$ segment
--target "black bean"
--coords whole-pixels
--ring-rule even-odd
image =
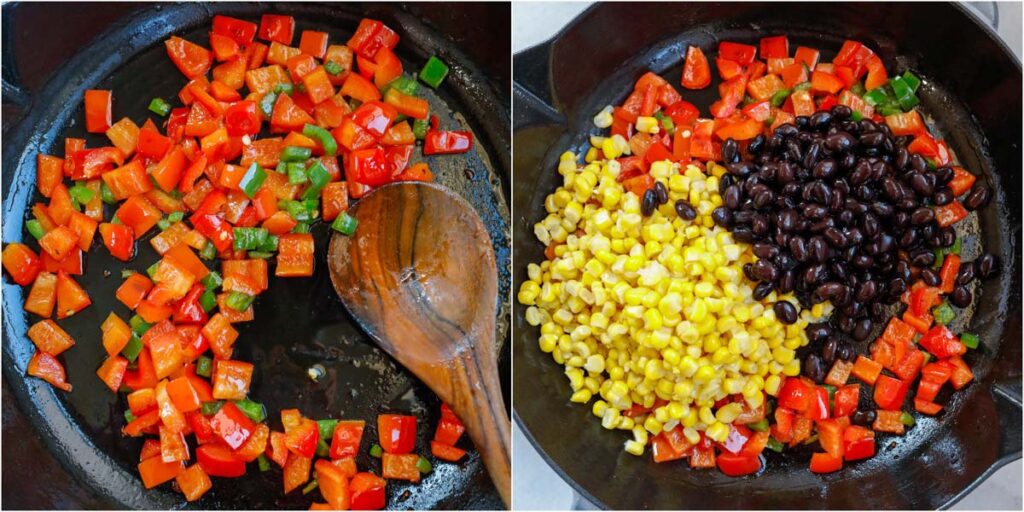
[[[752,297],[756,300],[761,300],[768,296],[772,292],[773,288],[773,284],[766,282],[760,282],[754,289],[752,293]]]
[[[849,343],[845,342],[840,342],[837,352],[837,358],[846,361],[852,361],[855,357],[856,353],[853,346]]]
[[[964,202],[964,206],[969,210],[976,210],[985,206],[990,201],[990,188],[984,185],[978,185],[968,195]]]
[[[852,114],[852,110],[848,106],[842,105],[834,105],[831,110],[832,115],[839,120],[850,118]]]
[[[868,303],[875,297],[878,291],[878,286],[876,281],[871,280],[867,280],[858,285],[855,298],[860,302]]]
[[[845,152],[851,149],[855,142],[854,137],[849,133],[842,131],[826,137],[825,142],[825,147],[831,151],[836,152]]]
[[[934,190],[934,186],[923,174],[915,173],[910,176],[910,184],[914,191],[921,196],[927,197],[932,196]]]
[[[937,272],[930,268],[926,268],[921,271],[920,276],[923,281],[926,285],[934,287],[939,285],[942,282]]]
[[[728,208],[732,210],[739,208],[743,197],[741,187],[737,185],[732,185],[724,189],[723,198],[723,204]]]
[[[762,259],[771,259],[775,257],[779,254],[779,250],[777,246],[767,243],[758,243],[753,245],[753,251],[755,255]]]
[[[667,203],[669,198],[668,191],[663,182],[657,181],[653,189],[655,193],[655,198],[659,206]]]
[[[749,153],[754,154],[760,154],[764,148],[765,144],[765,137],[763,134],[759,134],[753,139],[750,142],[747,149]]]
[[[712,213],[712,218],[716,225],[725,228],[729,228],[733,222],[733,216],[729,209],[722,207],[715,208]]]
[[[653,188],[645,191],[642,198],[641,209],[642,215],[646,217],[652,215],[657,206],[656,194]]]
[[[922,249],[913,254],[910,261],[913,266],[920,267],[928,267],[935,263],[935,254],[931,251],[926,249]]]
[[[796,322],[798,318],[797,310],[793,304],[787,301],[779,301],[775,303],[773,308],[776,316],[783,324],[792,324]]]
[[[828,339],[828,340],[823,347],[821,352],[822,354],[822,358],[827,364],[831,364],[835,361],[837,349],[838,341],[834,337]]]
[[[858,410],[852,415],[851,422],[862,427],[871,427],[875,420],[877,414],[874,409],[867,409],[865,410]]]
[[[813,354],[808,355],[801,368],[803,375],[818,384],[823,383],[825,378],[827,375],[827,370],[820,356]]]
[[[929,207],[917,207],[911,215],[911,222],[915,225],[920,225],[929,223],[935,220],[935,210]]]
[[[969,289],[965,286],[957,286],[948,297],[949,302],[955,306],[962,308],[969,306],[972,300],[972,295]]]
[[[829,112],[823,111],[818,111],[810,116],[810,127],[814,129],[819,130],[826,129],[832,120],[832,116]]]
[[[734,175],[741,178],[745,178],[750,175],[753,171],[753,167],[749,163],[744,161],[728,163],[726,167],[729,172]]]
[[[940,186],[948,184],[952,180],[955,175],[955,171],[949,166],[945,166],[937,169],[934,173],[936,180],[936,185]]]
[[[961,265],[956,280],[956,284],[961,286],[966,285],[973,281],[975,278],[975,266],[972,262],[968,262]]]
[[[795,273],[791,270],[786,270],[781,275],[776,285],[776,289],[781,293],[789,293],[794,290],[796,282]]]
[[[832,339],[832,330],[827,323],[821,322],[823,323],[815,323],[809,324],[805,331],[808,338],[812,343],[821,343],[826,341]]]
[[[864,145],[871,147],[875,147],[883,144],[885,137],[883,133],[876,131],[870,132],[865,132],[861,134],[859,138],[859,142]]]
[[[810,287],[815,285],[824,279],[826,276],[827,271],[824,265],[819,264],[817,265],[809,266],[804,273],[803,278],[804,282]]]
[[[723,163],[733,163],[739,161],[740,157],[737,144],[735,140],[731,138],[727,138],[722,144],[721,152]]]
[[[769,260],[761,259],[753,264],[753,275],[760,281],[773,282],[778,276],[778,270]]]
[[[789,239],[789,246],[790,252],[795,260],[799,262],[806,261],[808,255],[806,242],[801,236],[794,236]]]
[[[689,203],[681,199],[676,201],[675,206],[675,210],[678,216],[682,219],[690,221],[694,220],[697,216],[697,212]]]
[[[813,236],[808,243],[808,247],[812,260],[821,263],[825,263],[828,258],[828,245],[825,239],[821,236]]]
[[[895,167],[901,170],[906,168],[909,162],[909,153],[905,147],[899,147],[896,151],[895,159],[894,157],[893,162]]]
[[[853,338],[858,341],[863,341],[867,339],[871,333],[873,326],[872,320],[869,318],[863,318],[856,322],[853,333]],[[861,304],[859,301],[852,304]]]
[[[996,257],[991,253],[984,253],[975,263],[977,276],[982,279],[986,279],[995,274],[997,263]]]

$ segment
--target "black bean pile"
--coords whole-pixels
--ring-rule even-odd
[[[751,243],[759,261],[744,266],[746,276],[757,283],[754,298],[762,299],[775,290],[781,293],[794,292],[803,308],[828,300],[836,307],[829,324],[816,324],[811,339],[829,343],[841,332],[859,342],[868,339],[875,325],[888,319],[888,305],[894,303],[917,278],[938,284],[935,249],[953,246],[957,237],[953,227],[939,228],[932,206],[948,204],[955,199],[948,185],[955,174],[950,166],[930,170],[926,159],[907,150],[911,137],[894,137],[887,126],[868,120],[853,121],[851,108],[841,105],[779,126],[770,137],[760,135],[750,141],[746,151],[751,157],[743,161],[739,145],[731,138],[722,144],[722,158],[728,170],[720,183],[724,203],[711,214],[718,225],[731,230],[736,240]],[[951,300],[956,306],[971,302],[967,284],[977,275],[990,274],[995,267],[994,257],[987,255],[974,264],[965,262]],[[986,186],[979,184],[968,194],[964,205],[972,210],[984,206],[992,195]],[[799,311],[788,302],[780,301],[773,307],[778,318],[787,324],[797,321]],[[853,349],[839,345],[839,359],[854,358]],[[832,346],[827,364],[837,357],[837,346]]]

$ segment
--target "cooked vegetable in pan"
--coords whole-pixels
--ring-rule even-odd
[[[990,201],[989,187],[958,163],[946,142],[934,134],[917,107],[921,79],[909,70],[890,77],[879,56],[858,41],[846,41],[831,62],[821,62],[820,50],[801,46],[791,52],[787,36],[764,37],[758,46],[721,41],[714,62],[721,81],[708,119],[670,83],[652,71],[641,76],[623,104],[597,112],[593,124],[609,132],[592,136],[582,164],[572,152],[563,153],[558,169],[564,183],[544,201],[548,216],[535,225],[535,235],[546,247],[547,260],[531,265],[517,295],[529,324],[540,327],[539,347],[565,368],[575,402],[588,404],[604,428],[630,431],[624,450],[639,456],[650,446],[655,463],[687,458],[691,467],[716,468],[730,476],[756,474],[765,466],[764,450],[806,449],[811,471],[823,474],[841,469],[844,463],[875,456],[876,436],[901,435],[915,424],[915,415],[942,415],[945,383],[958,391],[974,379],[965,358],[982,340],[957,328],[961,309],[970,307],[978,279],[993,275],[997,264],[991,253],[966,261],[957,224]],[[690,46],[684,55],[681,86],[701,90],[712,83],[712,65],[700,48]]]
[[[305,30],[294,48],[295,20],[290,16],[264,15],[260,24],[214,15],[208,48],[175,36],[165,41],[167,55],[186,79],[176,101],[157,97],[147,103],[153,116],[140,125],[126,116],[113,123],[115,91],[89,90],[83,98],[87,132],[106,135],[111,145],[87,149],[85,139],[66,139],[64,158],[40,154],[37,160],[37,187],[43,200],[32,206],[26,229],[38,248],[10,242],[2,251],[3,266],[14,283],[31,287],[23,309],[41,318],[27,332],[36,349],[27,372],[66,392],[72,391],[59,356],[77,343],[51,318],[64,319],[91,305],[91,298],[73,277],[83,274],[86,256],[97,239],[117,259],[127,262],[136,257],[136,242],[146,239],[160,256],[144,273],[124,270],[115,296],[129,313],[111,312],[98,328],[107,356],[95,373],[113,393],[126,394],[124,436],[146,437],[137,470],[147,489],[173,480],[188,501],[197,500],[212,487],[211,477],[239,478],[254,461],[261,472],[281,467],[285,492],[318,490],[324,502],[314,508],[379,509],[386,505],[386,478],[418,482],[433,466],[415,450],[417,417],[382,413],[377,424],[382,462],[381,476],[356,467],[365,421],[311,418],[294,409],[279,411],[284,432],[270,430],[267,410],[249,392],[255,366],[232,358],[239,335],[233,324],[254,319],[256,298],[267,289],[272,264],[275,277],[307,277],[313,275],[315,247],[309,226],[321,219],[343,234],[352,235],[359,226],[346,212],[351,201],[388,182],[434,179],[426,162],[413,162],[418,138],[424,141],[422,155],[467,153],[473,146],[471,132],[442,130],[427,101],[417,96],[418,83],[393,53],[400,36],[379,21],[364,19],[345,44],[332,44],[327,33]],[[457,462],[466,452],[455,446],[465,428],[445,405],[430,452],[440,461]],[[448,71],[444,63],[432,56],[419,74],[422,82],[437,89]]]

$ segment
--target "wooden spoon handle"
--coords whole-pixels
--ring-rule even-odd
[[[504,402],[496,364],[492,353],[484,353],[480,350],[467,350],[457,359],[461,367],[456,371],[464,382],[465,392],[456,394],[454,401],[451,405],[465,426],[476,448],[481,455],[491,477],[506,507],[511,507],[511,426]]]

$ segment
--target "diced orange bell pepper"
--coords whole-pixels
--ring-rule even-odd
[[[23,306],[24,310],[44,318],[49,318],[52,314],[53,309],[56,301],[56,287],[57,279],[56,274],[48,272],[40,272],[35,279]]]
[[[58,272],[56,288],[57,290],[57,318],[62,319],[73,315],[91,304],[91,300],[83,288],[70,276],[62,270]]]
[[[176,479],[179,488],[189,502],[195,501],[212,488],[212,483],[209,477],[199,464],[194,464],[177,475]]]
[[[149,489],[173,479],[183,472],[185,464],[184,461],[164,462],[161,457],[152,457],[143,461],[138,464],[138,470],[144,486]]]
[[[254,368],[252,364],[240,361],[219,359],[214,362],[213,389],[213,397],[218,400],[240,400],[245,398],[248,394],[252,373]]]

